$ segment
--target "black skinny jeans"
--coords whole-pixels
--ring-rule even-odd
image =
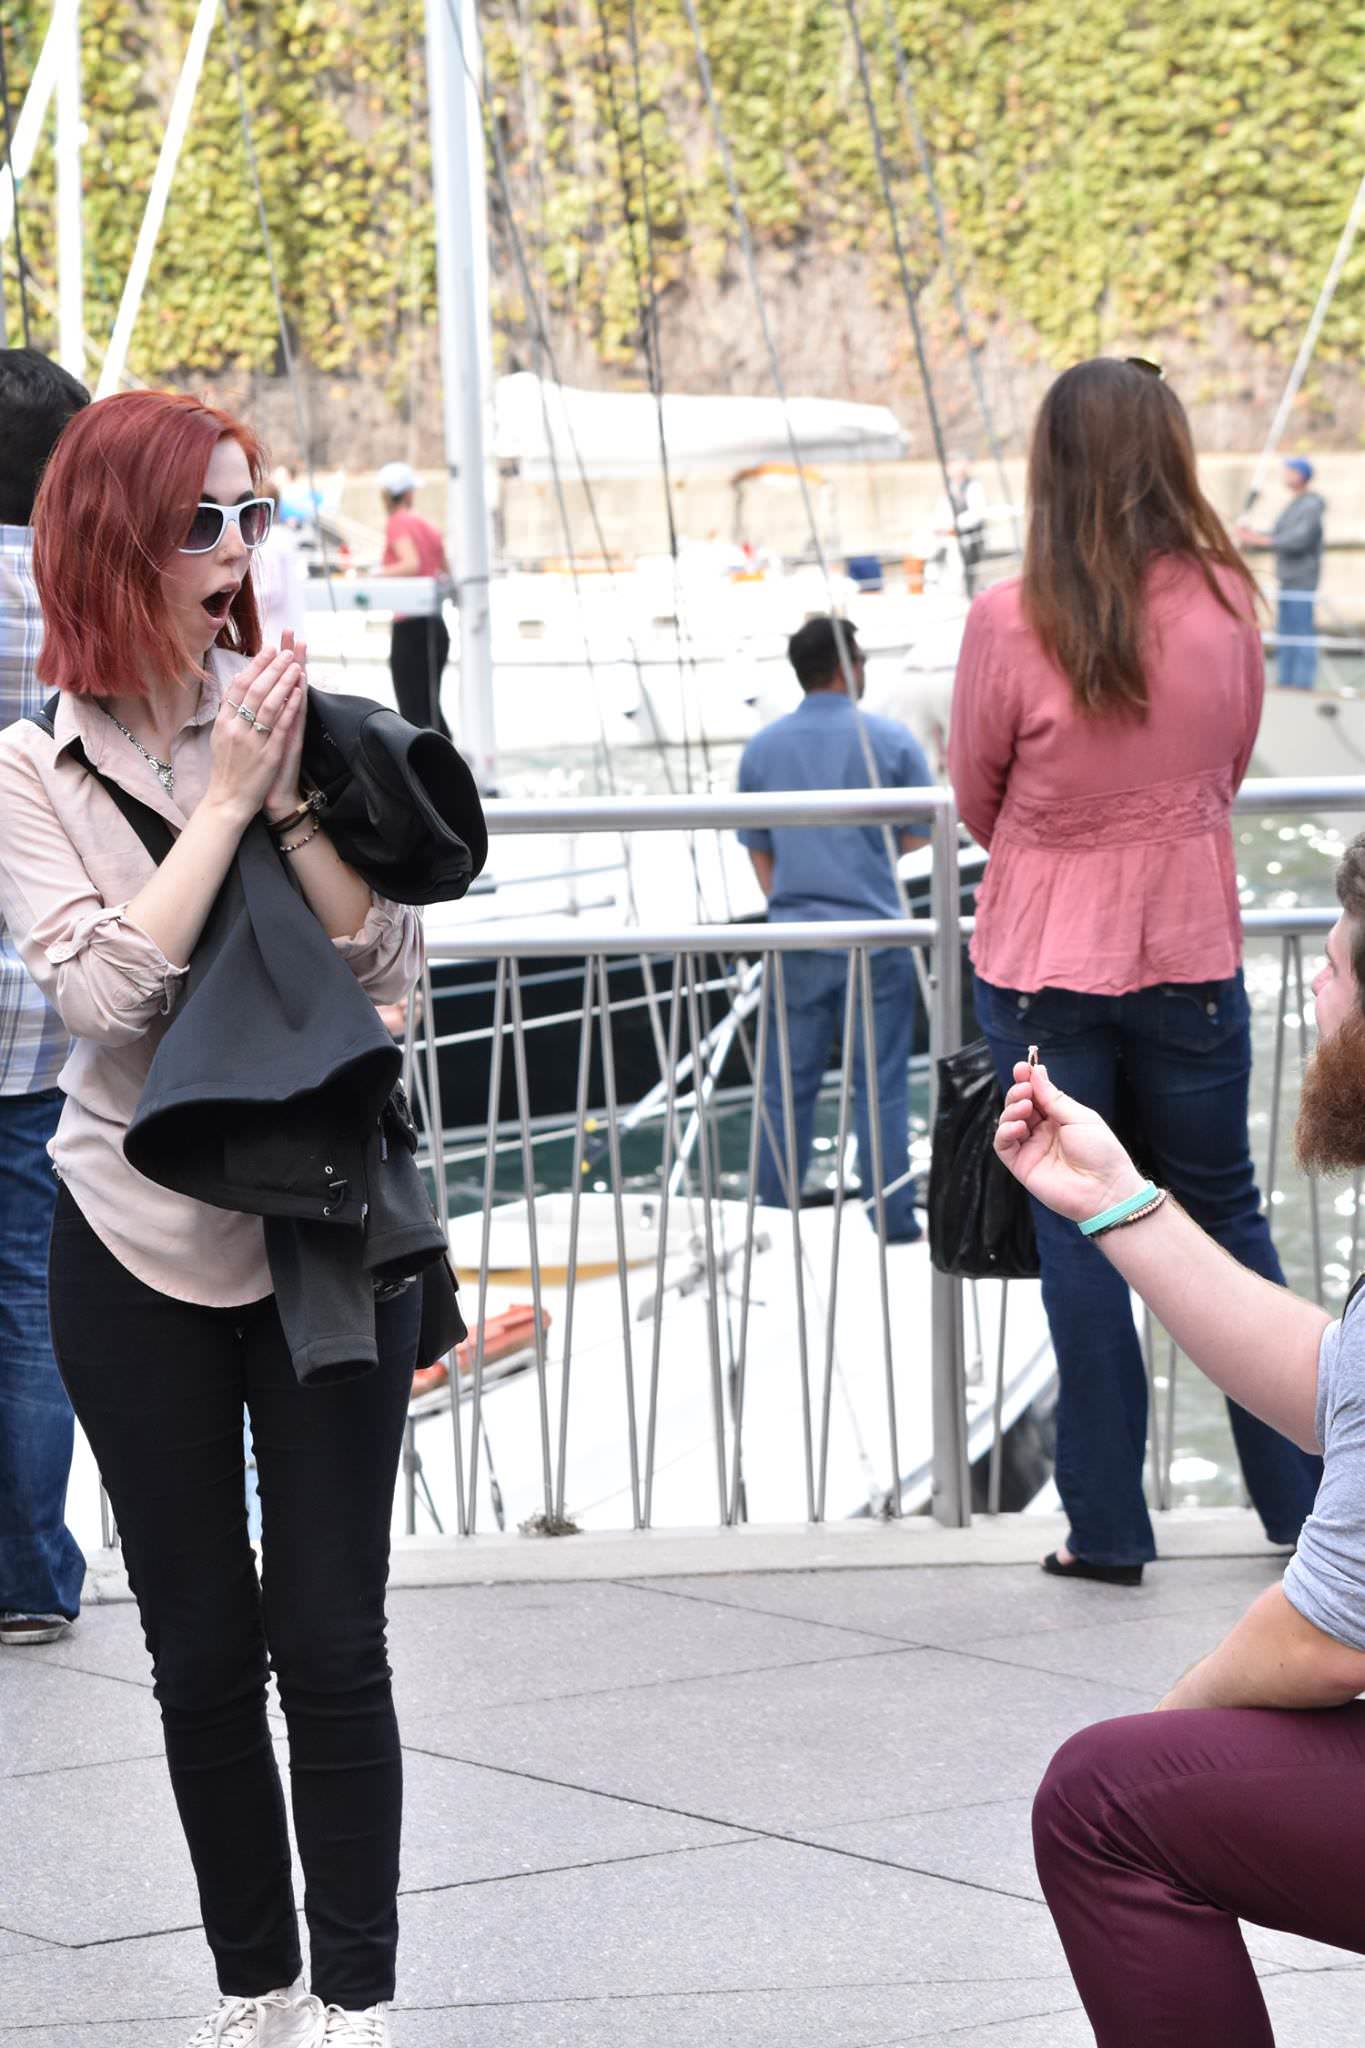
[[[439,698],[442,676],[449,656],[450,636],[443,619],[434,614],[395,619],[391,631],[390,668],[399,713],[410,723],[421,728],[431,728],[448,738],[450,734],[440,709]]]
[[[293,1981],[302,1966],[284,1807],[266,1713],[267,1657],[273,1665],[288,1731],[292,1809],[303,1872],[314,1991],[326,2002],[357,2010],[394,1996],[402,1764],[386,1653],[384,1604],[391,1510],[418,1335],[419,1293],[415,1287],[378,1308],[380,1367],[351,1382],[306,1389],[296,1380],[272,1296],[243,1308],[215,1309],[179,1302],[142,1284],[102,1245],[64,1186],[59,1189],[50,1252],[50,1318],[58,1366],[112,1501],[153,1667],[171,1779],[198,1883],[204,1925],[224,1994],[251,1998]],[[258,1582],[244,1508],[243,1405],[250,1411],[263,1514],[262,1574]]]

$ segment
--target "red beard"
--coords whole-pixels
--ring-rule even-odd
[[[1320,1043],[1305,1072],[1295,1131],[1296,1156],[1303,1171],[1330,1174],[1365,1168],[1365,1016],[1354,1010],[1331,1038]]]

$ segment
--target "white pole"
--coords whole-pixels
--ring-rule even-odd
[[[426,37],[441,344],[443,418],[447,474],[447,531],[459,612],[461,695],[459,743],[484,791],[497,786],[490,591],[492,544],[488,473],[492,390],[485,145],[478,89],[481,55],[476,0],[426,0]]]
[[[60,56],[67,37],[67,20],[75,12],[76,0],[56,0],[45,38],[22,108],[14,129],[12,155],[13,175],[8,165],[0,170],[0,244],[7,239],[12,229],[15,204],[15,179],[22,183],[31,166],[49,103],[56,85]]]
[[[85,379],[85,343],[83,321],[83,293],[81,65],[79,0],[70,0],[63,59],[59,67],[56,90],[57,249],[59,307],[59,361],[74,377]]]
[[[1255,469],[1245,502],[1243,516],[1254,506],[1260,494],[1266,474],[1277,451],[1294,401],[1311,361],[1321,329],[1344,268],[1365,216],[1365,177],[1362,177],[1326,277]]]
[[[185,136],[219,0],[200,0],[184,63],[179,78],[131,264],[95,395],[98,399],[118,390],[182,144]]]

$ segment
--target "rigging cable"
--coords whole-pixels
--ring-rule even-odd
[[[759,279],[751,232],[734,166],[733,154],[715,91],[710,65],[694,0],[683,0],[696,54],[699,73],[721,161],[739,241],[765,347],[772,381],[780,404],[789,451],[798,480],[814,552],[825,587],[828,611],[836,613],[830,564],[819,531],[807,475],[791,415],[789,395]],[[890,823],[882,825],[882,837],[888,855],[902,917],[910,918],[908,895],[899,870],[899,848]],[[856,707],[858,702],[846,634],[836,629],[834,636],[845,690]],[[870,788],[877,790],[883,786],[863,717],[857,718],[857,730]],[[931,411],[946,487],[947,472],[936,415],[931,403]],[[956,513],[949,491],[949,505],[956,532]],[[917,338],[919,325],[911,309]]]
[[[947,451],[930,369],[918,306],[918,295],[911,278],[875,99],[856,0],[845,0],[882,193],[886,207],[900,282],[910,322],[919,374],[934,446],[956,540],[961,551],[961,536],[949,473]]]
[[[636,0],[627,0],[627,22],[644,231],[648,301],[647,331],[650,341],[661,472],[667,516],[670,552],[673,568],[674,604],[679,662],[680,698],[684,639],[691,667],[698,732],[708,795],[715,789],[715,777],[690,616],[687,611],[666,428],[655,231],[645,138],[645,114],[640,45]],[[733,922],[734,914],[727,866],[718,846],[718,863],[725,918]]]
[[[1018,522],[1004,465],[1004,456],[987,395],[979,351],[973,340],[965,298],[947,229],[947,219],[909,73],[908,60],[894,15],[892,0],[883,0],[887,34],[891,44],[903,110],[930,199],[935,229],[968,362],[970,376],[991,455],[1005,503],[1010,506],[1017,547],[1019,539]]]
[[[603,0],[596,0],[609,107],[621,181],[623,213],[647,377],[654,404],[673,585],[673,617],[677,663],[678,699],[682,722],[685,782],[689,794],[695,790],[689,717],[683,600],[678,539],[664,416],[662,369],[657,326],[657,300],[652,237],[652,212],[648,191],[648,168],[644,150],[643,117],[633,0],[631,4],[632,56],[634,60],[637,128],[643,224],[633,210],[623,122],[615,88],[614,63]],[[696,663],[693,655],[691,705],[696,712],[706,788],[712,788],[710,745],[700,704]],[[687,834],[699,919],[705,909],[697,847],[697,835],[694,829]],[[722,859],[720,873],[726,918],[732,917],[728,874]],[[648,277],[641,266],[636,234],[644,224]]]
[[[0,97],[3,101],[5,145],[5,166],[9,173],[14,196],[13,217],[16,268],[20,299],[21,318],[24,347],[31,347],[31,330],[26,271],[21,234],[20,188],[13,161],[13,134],[9,92],[6,50],[6,34],[3,17],[0,15]],[[0,344],[5,338],[0,333]]]
[[[531,279],[523,241],[513,205],[511,183],[500,133],[490,108],[484,84],[471,64],[454,0],[444,0],[462,69],[475,93],[504,208],[509,242],[536,339],[561,398],[565,431],[597,543],[614,588],[616,582],[595,496],[581,453],[545,319]],[[563,484],[542,377],[539,381],[542,413],[556,498],[559,505],[574,586],[582,609],[582,596],[575,556],[571,545]],[[640,654],[632,634],[626,634],[642,698],[646,695]],[[633,876],[628,859],[627,870],[632,910],[635,906]],[[658,751],[671,787],[672,783],[660,737]],[[699,872],[693,872],[700,900],[703,891]],[[614,788],[614,775],[607,755],[609,785]]]
[[[1362,177],[1288,380],[1278,405],[1264,446],[1257,461],[1242,511],[1243,519],[1254,508],[1263,487],[1265,474],[1274,458],[1293,404],[1308,369],[1323,324],[1365,215],[1365,177]]]
[[[596,13],[609,108],[620,176],[624,222],[649,389],[659,407],[661,403],[652,332],[636,240],[637,221],[633,210],[621,115],[615,88],[615,68],[603,0],[597,0]],[[683,722],[684,774],[689,793],[694,789],[690,740],[684,699]],[[663,457],[670,541],[673,537],[672,503],[667,483],[666,446]]]
[[[687,638],[694,685],[697,690],[698,730],[708,794],[714,786],[709,735],[700,702],[698,670],[689,621],[681,605],[683,595],[679,540],[666,431],[656,243],[645,137],[645,113],[636,0],[627,0],[627,20],[645,243],[648,317],[647,321],[662,476],[673,570],[680,667],[683,638]],[[730,901],[727,881],[725,891],[728,918]]]
[[[285,366],[298,439],[315,514],[321,556],[331,612],[336,613],[337,608],[331,560],[322,509],[321,495],[317,490],[311,438],[308,431],[276,263],[256,151],[253,128],[235,34],[232,0],[224,0],[224,23],[229,57],[238,97],[242,132],[271,286],[282,356]],[[346,658],[343,650],[340,664],[345,667]]]

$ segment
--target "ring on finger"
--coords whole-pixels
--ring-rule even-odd
[[[262,723],[258,720],[253,720],[254,727],[258,734],[262,736],[268,736],[273,728]]]
[[[251,709],[244,703],[237,706],[237,715],[242,718],[250,725],[254,727],[257,723],[255,715]]]

